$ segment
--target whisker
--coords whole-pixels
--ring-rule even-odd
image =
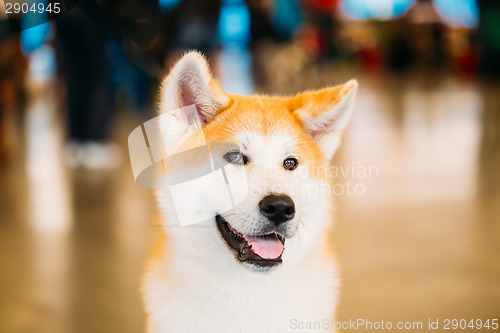
[[[300,134],[296,136],[286,143],[285,145],[287,145],[292,142],[296,140],[300,137],[306,134],[304,133],[300,133]]]

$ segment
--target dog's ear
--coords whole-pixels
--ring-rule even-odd
[[[203,124],[210,122],[218,112],[228,104],[230,100],[222,91],[219,85],[212,77],[206,59],[200,54],[196,52],[190,52],[183,56],[175,65],[169,75],[163,82],[161,90],[161,113],[172,111],[184,107],[195,105],[198,117]]]
[[[346,84],[310,92],[305,92],[292,97],[288,102],[288,107],[301,122],[305,131],[318,145],[327,159],[331,158],[338,147],[339,146],[342,132],[346,126],[350,117],[358,85],[357,80],[350,80]]]

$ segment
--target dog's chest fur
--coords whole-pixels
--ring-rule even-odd
[[[260,274],[227,268],[215,269],[202,265],[178,261],[169,263],[177,268],[171,272],[160,259],[155,262],[146,277],[147,283],[144,289],[144,298],[149,316],[148,333],[177,332],[249,332],[253,333],[297,331],[291,328],[291,320],[305,322],[333,319],[335,305],[337,282],[335,265],[330,261],[324,261],[317,257],[292,268],[285,267],[271,274]]]

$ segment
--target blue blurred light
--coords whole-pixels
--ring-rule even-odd
[[[42,24],[34,26],[32,28],[21,30],[21,45],[23,52],[28,54],[41,47],[49,34],[51,30],[50,24],[47,22]],[[25,14],[22,20],[29,16]]]
[[[178,6],[183,1],[181,0],[159,0],[159,7],[163,10],[170,10]]]
[[[50,28],[48,13],[46,12],[39,13],[38,11],[33,12],[29,11],[22,15],[21,20],[21,46],[24,53],[30,53],[42,46],[51,31],[51,26]],[[41,3],[45,6],[47,5],[47,0],[37,2],[38,4]],[[33,2],[33,7],[35,4]]]
[[[43,82],[48,80],[56,75],[57,67],[56,63],[55,52],[52,46],[47,44],[43,44],[43,45],[35,50],[30,54],[29,69],[30,75],[32,79],[39,82]]]
[[[250,95],[254,93],[254,87],[252,77],[252,62],[251,55],[248,50],[235,46],[236,47],[230,46],[222,49],[218,59],[218,81],[224,91],[230,94],[246,95]]]
[[[225,45],[229,45],[229,44],[241,46],[243,47],[247,45],[250,40],[250,14],[246,3],[242,0],[225,0],[223,3],[220,13],[219,20],[218,33],[220,41]]]
[[[478,23],[478,19],[479,11],[478,6],[476,0],[434,0],[434,2],[440,15],[444,18],[447,23],[458,26],[471,27],[469,28],[477,27]]]
[[[374,18],[387,19],[400,16],[406,13],[415,0],[343,0],[341,3],[341,8],[345,14],[356,19],[370,19]]]

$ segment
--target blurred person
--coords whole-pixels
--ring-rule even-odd
[[[366,25],[362,28],[363,33],[358,39],[357,52],[358,58],[363,69],[368,73],[377,73],[381,69],[382,63],[382,59],[379,42],[379,31],[380,27],[377,26],[377,22],[373,22]]]
[[[15,140],[14,136],[15,118],[16,110],[20,109],[24,94],[24,78],[27,67],[27,62],[21,51],[19,36],[18,34],[1,34],[0,37],[0,164],[6,163],[13,159]],[[2,27],[1,31],[11,30],[6,26],[8,21],[2,20],[0,24]]]
[[[117,165],[118,159],[118,152],[116,146],[109,141],[114,112],[112,104],[108,79],[109,60],[107,56],[106,19],[96,2],[80,2],[80,3],[70,11],[55,20],[57,31],[57,42],[65,74],[68,123],[68,131],[67,164],[72,167],[85,167],[93,169],[111,168]]]
[[[253,1],[248,1],[248,7],[251,19],[250,22],[250,26],[251,44],[253,45],[259,41],[273,38],[273,33],[271,21],[271,0],[255,0]]]
[[[337,46],[338,42],[337,33],[339,28],[339,24],[335,17],[338,7],[338,0],[309,0],[304,3],[306,12],[308,17],[307,21],[310,26],[309,30],[314,30],[309,33],[316,35],[317,52],[319,58],[333,58],[337,53]]]
[[[460,37],[459,41],[455,47],[455,57],[456,67],[461,77],[466,79],[470,79],[475,78],[478,72],[479,56],[478,42],[477,33],[474,31],[469,32],[465,31],[460,31]]]
[[[195,49],[209,56],[213,54],[216,50],[218,45],[218,21],[222,5],[222,1],[214,0],[182,0],[173,8],[164,14],[161,30],[165,48],[165,55],[163,58],[163,69],[169,69],[174,63],[178,56],[187,51]]]
[[[300,9],[297,0],[273,0],[272,11],[272,20],[273,28],[275,35],[278,40],[284,41],[288,40],[293,37],[293,35],[302,22],[302,17]]]
[[[250,48],[252,52],[251,62],[252,61],[252,75],[254,84],[260,84],[265,82],[266,75],[264,67],[265,63],[261,61],[262,57],[259,57],[258,54],[262,44],[270,43],[274,40],[271,18],[272,4],[270,0],[257,0],[248,2],[248,8],[250,16]]]
[[[415,56],[416,65],[431,69],[438,69],[442,68],[447,64],[448,56],[446,51],[445,34],[445,25],[432,0],[417,0],[414,4],[408,11],[405,17],[409,24],[408,34],[407,38],[411,39],[411,48]]]
[[[409,69],[415,60],[410,38],[407,38],[410,34],[408,21],[404,19],[398,19],[388,22],[385,26],[385,37],[382,42],[382,46],[387,66],[392,70],[396,72],[401,72]]]
[[[481,63],[480,71],[482,75],[487,78],[500,78],[500,2],[497,0],[478,0],[479,8],[479,37],[481,45]]]
[[[174,47],[185,49],[197,49],[206,52],[210,52],[215,49],[217,40],[217,35],[218,19],[221,6],[221,1],[191,0],[184,0],[179,8],[179,15],[176,24],[176,33],[174,39]]]

